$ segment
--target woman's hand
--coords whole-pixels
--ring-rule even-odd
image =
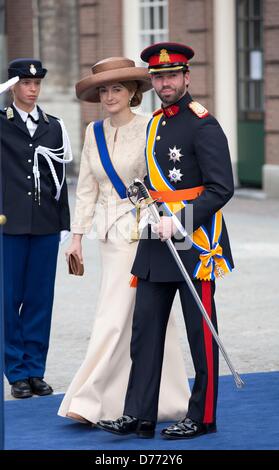
[[[69,246],[65,254],[67,262],[68,262],[69,258],[69,255],[73,253],[77,255],[81,263],[83,264],[82,247],[81,241],[82,239],[82,234],[74,234],[72,238],[71,244]]]

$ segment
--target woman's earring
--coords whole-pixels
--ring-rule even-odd
[[[129,106],[131,106],[131,103],[133,99],[134,95],[132,95],[129,100]]]

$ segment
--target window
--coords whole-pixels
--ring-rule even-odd
[[[140,0],[139,4],[140,12],[140,42],[141,50],[154,43],[168,41],[168,0]],[[160,101],[153,90],[145,96],[143,102],[143,108],[145,112],[151,112],[155,109],[160,106]]]
[[[259,116],[263,111],[264,106],[263,103],[263,0],[237,0],[237,43],[238,65],[238,107],[241,118]]]

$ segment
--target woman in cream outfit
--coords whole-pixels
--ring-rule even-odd
[[[58,412],[60,416],[69,417],[79,421],[95,423],[101,419],[114,419],[122,413],[131,364],[130,357],[130,344],[133,313],[136,289],[130,287],[129,283],[131,276],[130,272],[137,248],[137,243],[130,240],[131,228],[135,223],[131,204],[127,199],[121,199],[107,175],[101,163],[95,139],[92,122],[87,126],[77,188],[75,215],[72,227],[73,235],[72,242],[66,254],[76,253],[82,262],[82,251],[81,242],[82,236],[91,230],[93,219],[96,224],[101,252],[102,268],[102,278],[98,304],[95,315],[93,331],[85,358],[67,391]],[[149,118],[132,113],[131,107],[140,104],[143,92],[151,88],[148,74],[144,68],[136,67],[133,61],[123,58],[109,58],[95,64],[92,69],[93,74],[77,83],[77,96],[81,99],[93,102],[101,102],[109,116],[104,121],[104,132],[110,157],[116,171],[127,188],[135,177],[143,179],[146,172],[144,154],[146,128]],[[159,404],[159,421],[184,418],[189,396],[189,390],[182,353],[173,315],[171,315],[168,327]]]

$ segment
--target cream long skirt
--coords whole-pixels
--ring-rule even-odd
[[[131,276],[130,272],[137,249],[137,243],[129,243],[123,238],[112,239],[108,238],[105,243],[100,241],[102,261],[102,278],[99,299],[92,333],[85,359],[73,379],[65,395],[58,412],[60,416],[73,418],[81,421],[85,420],[95,423],[101,419],[115,419],[122,415],[131,364],[130,355],[130,345],[133,313],[135,301],[136,289],[129,286]],[[176,420],[184,417],[187,411],[190,392],[178,334],[173,313],[171,313],[168,325],[160,391],[158,421]]]

